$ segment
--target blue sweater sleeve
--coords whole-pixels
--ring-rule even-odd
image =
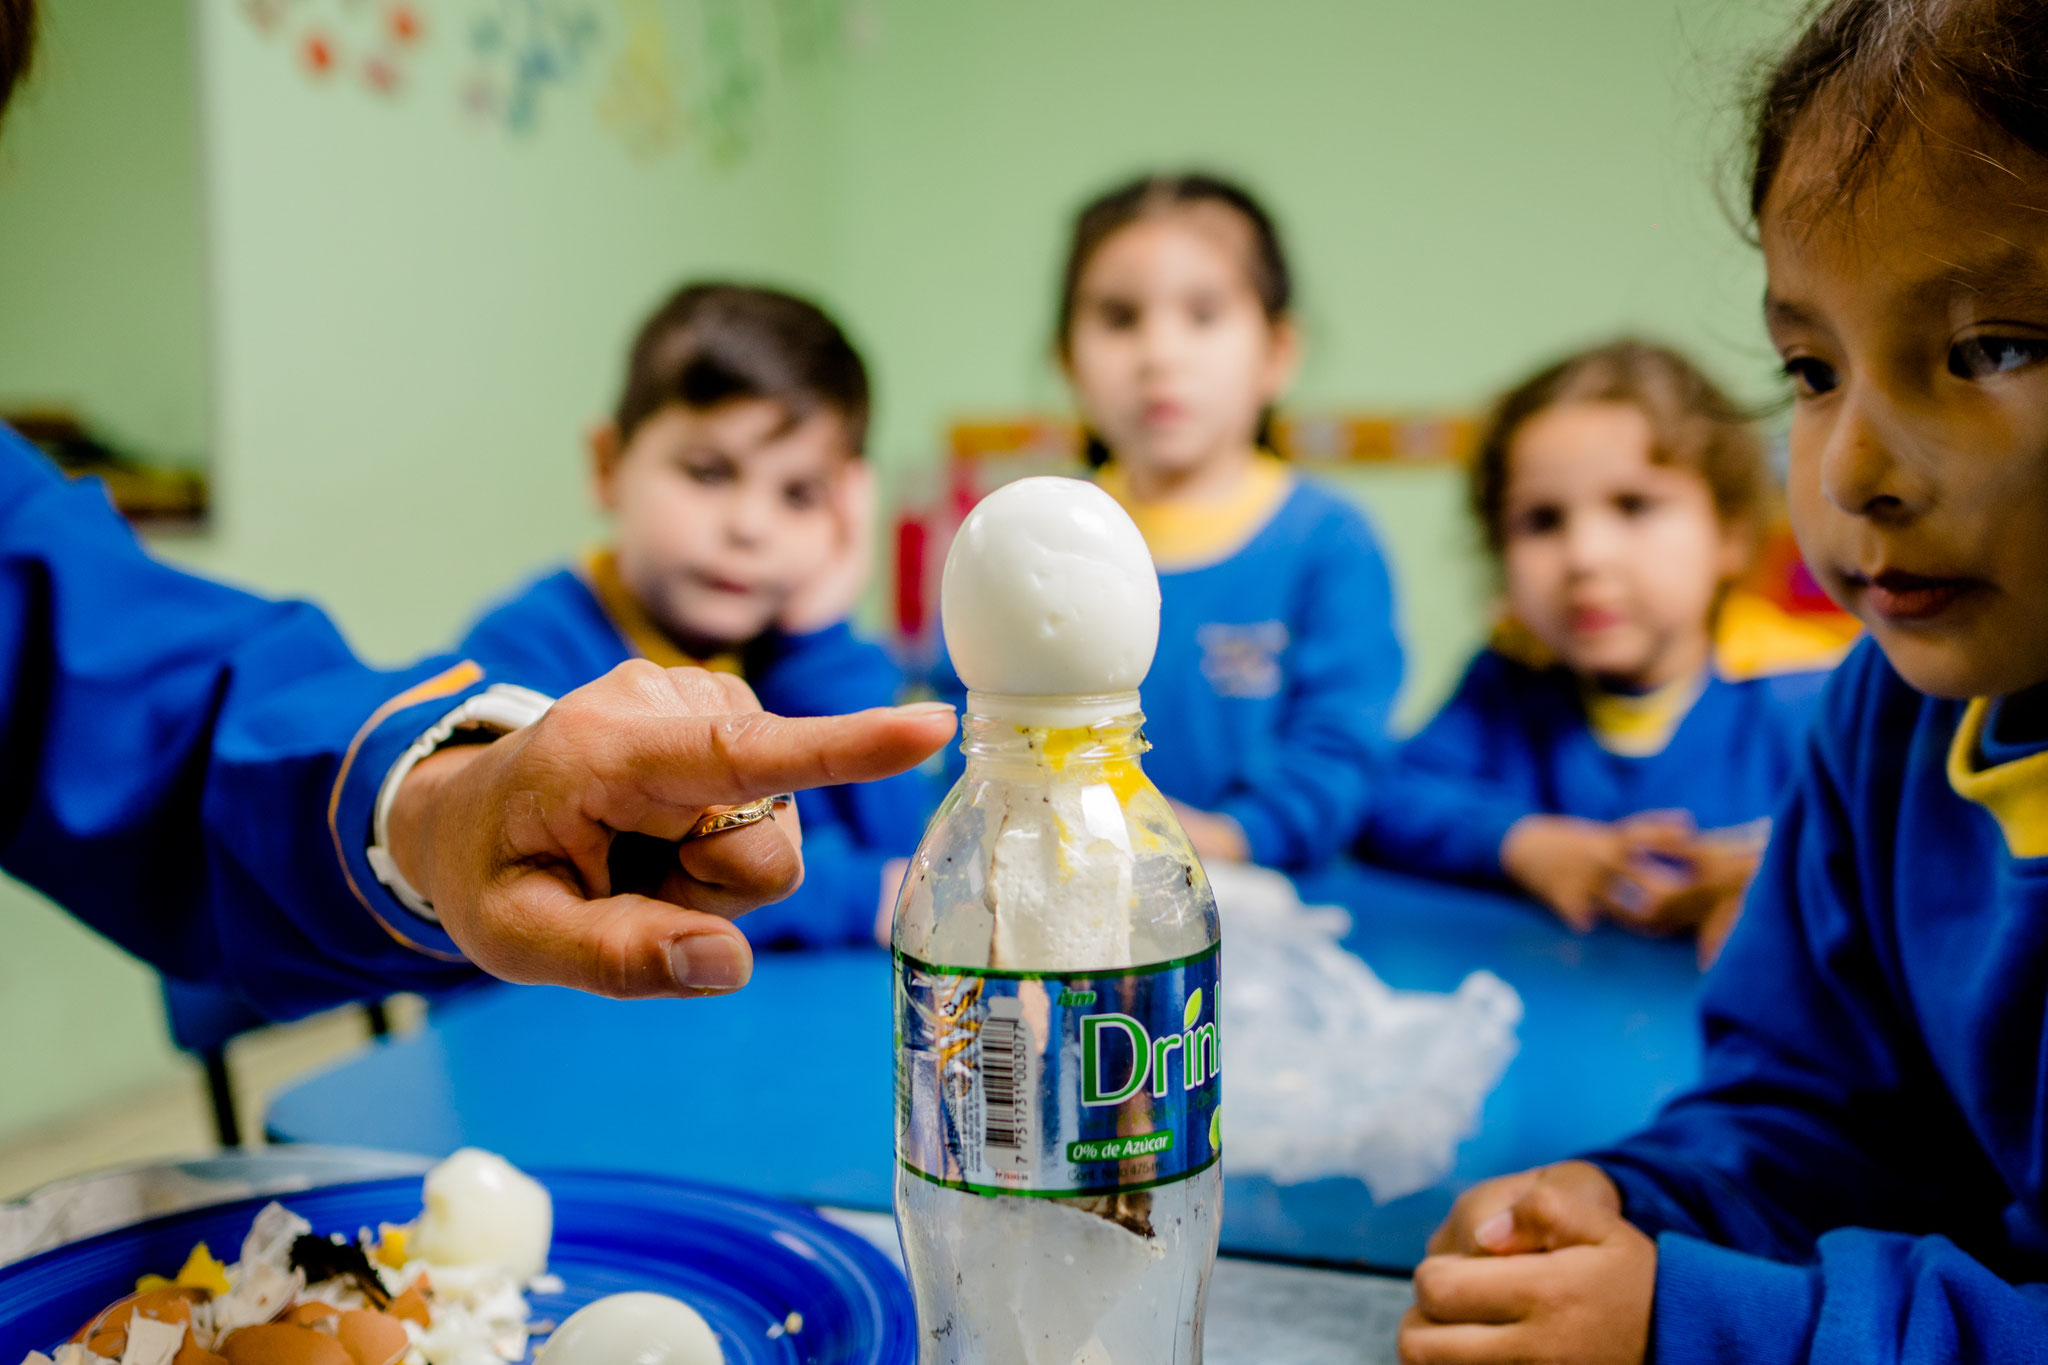
[[[1943,1237],[1848,1229],[1821,1236],[1811,1263],[1789,1265],[1670,1232],[1660,1236],[1651,1358],[1658,1365],[1990,1365],[1994,1362],[2048,1362],[2048,1286],[2008,1284]]]
[[[1254,861],[1269,866],[1296,868],[1321,864],[1350,844],[1363,823],[1385,751],[1387,726],[1402,679],[1403,659],[1389,574],[1373,534],[1361,514],[1334,500],[1313,534],[1301,598],[1289,624],[1286,691],[1280,732],[1266,752],[1256,757],[1217,809],[1242,827]]]
[[[753,912],[740,922],[751,940],[761,946],[825,946],[873,943],[885,863],[911,855],[939,795],[931,777],[916,770],[880,781],[825,788],[798,794],[805,868],[803,885],[785,901]],[[775,638],[767,645],[765,661],[750,670],[764,708],[782,715],[824,715],[896,704],[903,688],[903,675],[884,650],[840,624],[809,635]]]
[[[472,974],[445,934],[405,913],[367,868],[371,808],[385,772],[401,750],[483,681],[479,669],[449,658],[390,673],[360,664],[328,619],[307,604],[271,602],[161,565],[143,551],[96,484],[64,481],[24,441],[0,428],[0,867],[38,888],[116,943],[174,977],[235,990],[269,1017],[289,1017],[357,996],[445,986]]]
[[[2012,1341],[2008,1325],[2020,1313],[2044,1342],[2035,1294],[2005,1287],[1931,1230],[1973,1228],[2005,1203],[1968,1132],[1925,1061],[1914,1027],[1887,995],[1863,906],[1844,794],[1857,780],[1854,736],[1872,732],[1855,708],[1872,670],[1847,668],[1830,693],[1827,716],[1815,731],[1804,776],[1779,822],[1744,915],[1702,997],[1706,1047],[1702,1081],[1639,1135],[1592,1157],[1621,1188],[1627,1217],[1660,1239],[1658,1361],[1781,1360],[1873,1361],[2010,1359],[1988,1343]],[[1928,1350],[1944,1331],[1962,1343],[1961,1355]]]
[[[1423,729],[1401,745],[1376,787],[1358,849],[1363,856],[1386,865],[1421,874],[1477,880],[1501,878],[1500,850],[1510,828],[1520,819],[1542,809],[1536,792],[1511,780],[1502,760],[1525,745],[1513,725],[1518,706],[1527,703],[1513,696],[1506,663],[1488,650],[1474,658],[1453,695]]]

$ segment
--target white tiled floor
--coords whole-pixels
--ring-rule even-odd
[[[0,1201],[15,1198],[51,1181],[117,1165],[201,1153],[214,1149],[214,1130],[203,1071],[194,1061],[181,1079],[140,1091],[116,1103],[90,1109],[0,1143]],[[361,1010],[344,1009],[246,1036],[230,1044],[230,1067],[234,1077],[242,1129],[250,1144],[261,1143],[262,1115],[271,1094],[301,1076],[328,1065],[367,1043],[368,1031]],[[416,1027],[424,1012],[418,1001],[399,996],[390,1003],[393,1028],[401,1033]]]

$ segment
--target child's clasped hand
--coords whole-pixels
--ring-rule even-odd
[[[1565,816],[1537,815],[1518,820],[1502,845],[1502,868],[1516,883],[1581,933],[1604,920],[1653,936],[1698,931],[1703,961],[1712,961],[1739,911],[1742,894],[1756,867],[1757,849],[1716,834],[1697,831],[1683,812],[1653,812],[1612,823]]]
[[[1609,1179],[1590,1163],[1573,1161],[1489,1181],[1464,1194],[1429,1244],[1429,1254],[1414,1274],[1415,1304],[1403,1319],[1398,1346],[1403,1365],[1451,1365],[1466,1362],[1573,1362],[1577,1365],[1635,1365],[1646,1358],[1657,1265],[1656,1243],[1622,1218],[1619,1193]]]

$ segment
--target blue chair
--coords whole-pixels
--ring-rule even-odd
[[[171,1040],[180,1050],[199,1058],[204,1066],[218,1141],[223,1148],[238,1148],[242,1142],[231,1073],[227,1062],[227,1045],[233,1038],[269,1025],[269,1021],[234,994],[212,986],[164,978],[160,981]],[[373,1038],[382,1039],[389,1035],[389,1016],[382,1001],[363,1006]]]

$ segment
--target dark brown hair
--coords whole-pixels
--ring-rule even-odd
[[[815,304],[778,290],[724,283],[700,283],[684,287],[662,304],[643,324],[630,351],[626,380],[614,414],[622,439],[629,440],[638,427],[660,409],[675,402],[700,411],[734,399],[763,398],[779,404],[794,422],[822,409],[837,412],[845,421],[853,453],[863,451],[870,406],[869,380],[862,360],[837,324]]]
[[[1277,322],[1289,315],[1293,293],[1292,276],[1277,227],[1267,210],[1248,190],[1220,176],[1199,172],[1145,175],[1103,193],[1082,208],[1075,220],[1064,265],[1054,348],[1063,359],[1068,356],[1078,288],[1087,265],[1106,240],[1125,227],[1153,215],[1200,206],[1219,206],[1241,218],[1248,232],[1251,246],[1244,268],[1269,321]],[[1091,466],[1106,464],[1110,453],[1091,432],[1086,455]],[[1263,413],[1255,439],[1260,446],[1272,445],[1272,413]]]
[[[1752,104],[1750,209],[1759,215],[1790,147],[1812,109],[1825,103],[1829,126],[1841,130],[1842,146],[1831,184],[1838,193],[1853,192],[1903,132],[1922,124],[1927,96],[1941,91],[1960,99],[1975,115],[2012,142],[2048,158],[2048,0],[1830,0],[1816,7],[1801,36],[1768,72]]]
[[[1557,405],[1581,402],[1623,403],[1641,410],[1651,426],[1653,459],[1660,463],[1696,470],[1709,485],[1722,525],[1744,532],[1753,543],[1760,533],[1771,490],[1762,444],[1748,415],[1697,366],[1674,349],[1626,337],[1564,358],[1528,378],[1498,400],[1483,428],[1471,472],[1470,501],[1490,549],[1498,557],[1506,541],[1504,515],[1513,441],[1531,419]]]
[[[0,112],[4,109],[16,87],[29,70],[37,31],[36,0],[0,0]]]

